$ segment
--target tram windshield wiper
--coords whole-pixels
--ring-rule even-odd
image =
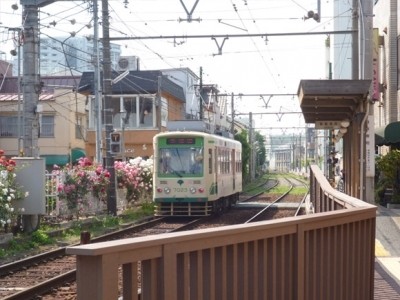
[[[181,173],[177,171],[173,171],[173,173],[180,177],[183,177]]]
[[[171,168],[172,173],[178,176],[179,177],[183,177],[183,175],[178,171]]]

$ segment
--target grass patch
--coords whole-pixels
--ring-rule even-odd
[[[298,187],[294,187],[290,193],[290,194],[295,195],[304,195],[308,192],[308,188],[306,187],[300,187],[296,186]]]
[[[270,174],[266,174],[261,177],[255,178],[257,179],[252,182],[251,182],[243,186],[243,192],[249,195],[254,195],[259,193],[265,191],[265,189],[264,184],[271,178]]]
[[[289,186],[278,185],[276,186],[271,189],[270,189],[268,193],[275,194],[283,194],[287,192],[289,188]]]
[[[9,257],[14,257],[19,255],[24,252],[27,252],[40,247],[52,244],[56,241],[45,232],[40,229],[36,231],[29,234],[21,234],[10,241],[6,247],[0,249],[0,258],[3,259]]]

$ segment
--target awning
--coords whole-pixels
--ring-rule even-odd
[[[76,163],[81,157],[85,157],[86,155],[86,153],[84,149],[78,148],[74,148],[72,149],[71,150],[71,161],[72,163]]]
[[[40,155],[42,156],[40,157],[45,159],[45,164],[53,166],[54,165],[63,166],[69,163],[69,155]]]
[[[393,122],[385,126],[381,127],[375,129],[375,144],[379,146],[386,145],[391,145],[400,143],[400,122]]]
[[[301,80],[298,89],[298,97],[300,102],[300,106],[306,123],[313,123],[315,124],[320,122],[328,124],[335,124],[335,122],[340,122],[344,120],[352,120],[357,111],[357,109],[362,102],[366,100],[371,84],[371,80]]]

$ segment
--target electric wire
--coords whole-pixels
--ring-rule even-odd
[[[158,57],[161,59],[169,59],[170,57],[165,55],[163,55],[159,53],[157,53]],[[245,53],[247,52],[241,51],[239,51],[235,52],[233,51],[231,52],[232,54],[237,53]],[[171,56],[171,58],[182,58],[185,56],[179,56],[173,57]],[[242,21],[247,20],[244,18],[242,18]],[[224,54],[229,53],[228,51],[224,52]],[[69,18],[67,17],[63,18],[65,19]],[[257,49],[256,51],[253,52],[257,53]],[[45,20],[45,18],[42,19]],[[49,18],[51,18],[50,16]],[[172,67],[172,64],[171,65]]]

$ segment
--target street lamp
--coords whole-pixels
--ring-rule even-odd
[[[125,120],[127,112],[125,110],[121,110],[120,113],[121,122],[122,132],[122,139],[121,146],[122,160],[125,161]]]

